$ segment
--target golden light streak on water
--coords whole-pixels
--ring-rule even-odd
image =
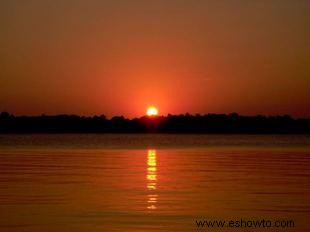
[[[147,177],[146,175],[147,183],[147,188],[150,193],[148,194],[148,198],[147,202],[148,204],[147,209],[152,210],[153,210],[157,209],[156,202],[157,204],[158,195],[153,192],[156,191],[157,185],[157,167],[156,150],[150,149],[147,154]]]

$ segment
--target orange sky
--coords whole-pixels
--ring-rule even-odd
[[[88,115],[92,114],[121,115],[131,117],[143,115],[148,105],[154,105],[159,108],[160,114],[197,113],[224,113],[237,112],[241,114],[287,114],[310,117],[310,2],[298,0],[264,1],[211,1],[159,0],[155,1],[119,0],[108,1],[90,0],[43,1],[35,0],[22,1],[14,0],[1,0],[0,8],[0,111],[4,110],[16,114],[48,114],[71,113]]]

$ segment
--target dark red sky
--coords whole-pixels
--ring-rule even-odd
[[[0,0],[0,111],[5,110],[15,114],[56,114],[60,113],[122,115],[130,117],[143,115],[148,105],[154,105],[158,107],[161,114],[196,113],[222,113],[237,112],[243,114],[288,114],[310,117],[310,1],[292,0],[257,1],[229,0],[215,1],[159,0],[154,1],[120,0],[66,0],[62,1],[46,0]]]

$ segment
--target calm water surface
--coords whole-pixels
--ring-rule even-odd
[[[310,231],[310,137],[299,135],[290,136],[192,135],[0,135],[0,231],[28,232],[57,231],[127,231],[131,232],[174,231],[289,231],[306,232]],[[242,220],[289,220],[294,221],[295,228],[198,228],[196,224],[197,220]]]

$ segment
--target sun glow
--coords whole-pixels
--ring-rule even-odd
[[[156,107],[152,106],[148,108],[146,114],[149,116],[154,116],[158,115],[158,109]]]

